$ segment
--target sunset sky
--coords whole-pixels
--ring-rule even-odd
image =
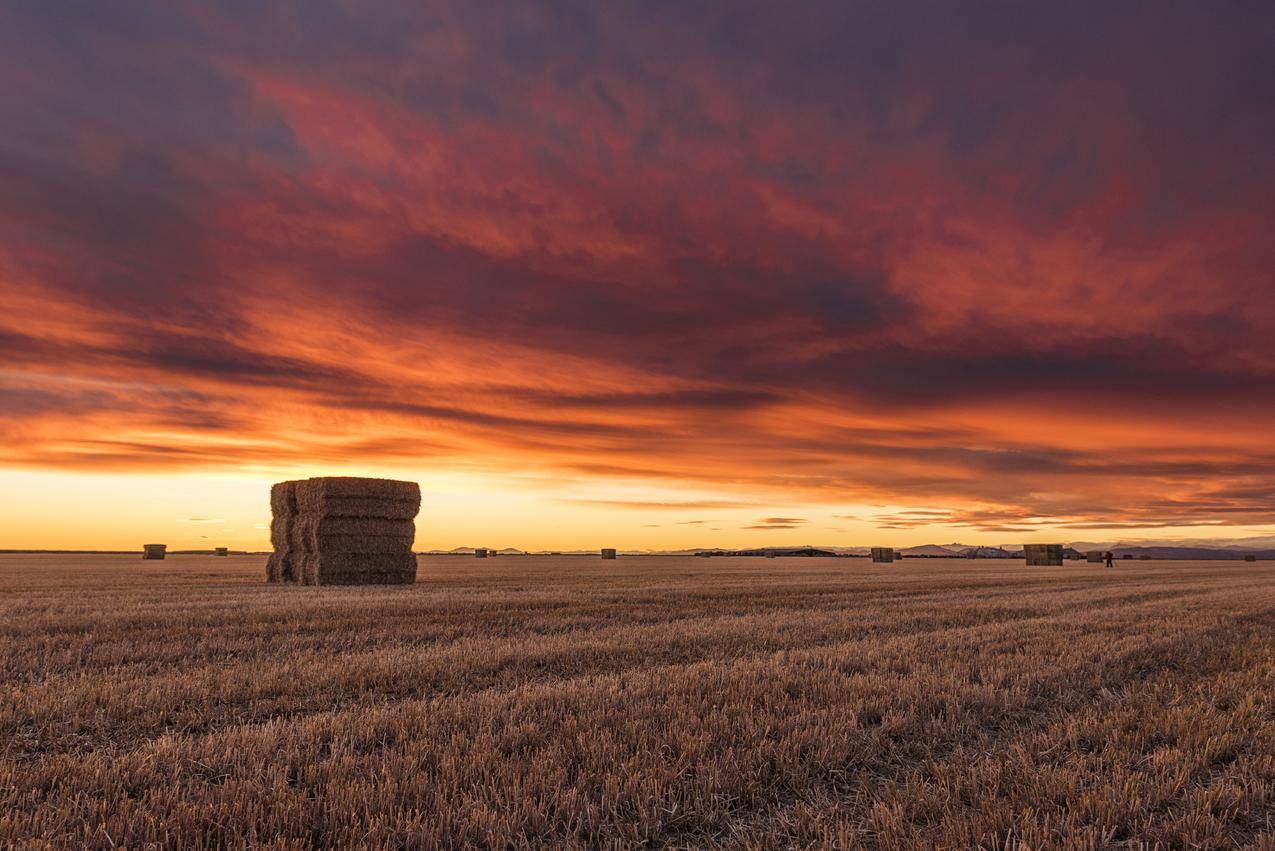
[[[16,2],[0,7],[0,548],[134,548],[145,542],[266,549],[270,482],[314,474],[383,475],[422,483],[417,547],[623,548],[1231,537],[1275,534],[1275,6],[1269,3],[549,2]]]

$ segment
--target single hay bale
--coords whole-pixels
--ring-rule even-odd
[[[296,486],[300,484],[300,480],[291,480],[274,484],[271,489],[271,509],[274,517],[286,516],[296,513],[298,509],[296,499]]]
[[[871,558],[873,563],[893,563],[895,560],[895,550],[891,547],[873,547],[871,550]]]
[[[296,514],[288,514],[280,515],[276,514],[271,521],[271,544],[274,549],[286,548],[291,546],[291,534],[293,525],[297,522]]]
[[[419,511],[419,502],[355,497],[323,497],[317,505],[307,505],[299,513],[303,515],[320,516],[326,518],[336,517],[377,519],[397,521],[413,520]]]
[[[277,550],[268,557],[266,570],[268,582],[295,582],[300,581],[299,565],[297,563],[297,554],[285,548],[281,550]]]
[[[414,482],[387,479],[360,477],[317,477],[301,481],[297,489],[298,506],[303,511],[317,499],[340,497],[356,497],[411,501],[420,502],[420,486]]]
[[[414,554],[312,552],[299,557],[301,579],[308,585],[352,584],[402,584],[415,582],[417,566],[417,560]]]
[[[143,544],[143,560],[161,560],[165,559],[166,553],[166,544]]]
[[[417,483],[380,479],[363,479],[348,477],[327,477],[305,480],[296,486],[297,509],[300,513],[330,517],[340,516],[407,520],[415,517],[420,507],[420,491]]]
[[[277,551],[270,554],[267,560],[266,567],[266,577],[268,582],[272,583],[276,583],[284,581],[284,561],[286,557],[281,553]]]
[[[414,520],[391,520],[368,517],[323,516],[302,513],[296,516],[292,522],[301,527],[306,537],[330,535],[350,535],[372,537],[414,538],[416,530]]]
[[[413,568],[400,571],[379,573],[360,572],[346,575],[334,575],[317,582],[309,583],[325,586],[385,585],[406,585],[415,584],[417,577],[417,570]]]
[[[601,558],[607,560],[613,560],[617,558],[617,551],[613,548],[601,548]]]
[[[382,536],[338,535],[312,535],[304,540],[303,550],[307,552],[362,553],[411,553],[415,537],[403,536],[398,537]]]
[[[1102,563],[1105,561],[1103,551],[1088,551],[1086,554],[1087,561],[1090,563]]]
[[[1024,557],[1028,566],[1061,566],[1063,562],[1063,544],[1025,544],[1024,549]]]

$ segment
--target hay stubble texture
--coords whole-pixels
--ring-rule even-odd
[[[705,848],[1270,849],[1275,846],[1275,562],[1127,562],[1112,570],[1087,564],[1033,568],[1008,560],[911,559],[887,566],[816,559],[511,557],[478,563],[471,557],[423,557],[423,580],[412,586],[303,589],[285,595],[260,583],[261,557],[182,556],[156,570],[130,556],[0,558],[0,848]]]

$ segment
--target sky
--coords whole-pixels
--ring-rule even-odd
[[[269,483],[305,475],[384,475],[422,483],[417,547],[629,548],[1237,537],[1275,533],[1275,6],[1265,2],[874,3],[426,2],[13,2],[0,4],[0,548],[267,546]]]

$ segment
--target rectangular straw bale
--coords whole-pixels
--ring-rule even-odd
[[[388,521],[365,518],[328,518],[300,515],[291,522],[288,544],[293,550],[310,552],[330,550],[340,552],[410,552],[415,535],[415,527],[413,521]]]
[[[417,566],[416,555],[409,553],[398,554],[374,553],[322,553],[308,553],[299,557],[301,580],[309,585],[352,584],[390,584],[411,583],[415,581]]]
[[[309,479],[296,486],[297,509],[302,513],[329,516],[371,517],[389,519],[413,519],[420,510],[420,492],[418,483],[381,479],[363,479],[348,477],[326,477]]]
[[[420,500],[420,488],[416,482],[362,477],[318,477],[304,480],[298,490],[298,504],[319,496],[330,497],[356,497],[416,501]]]
[[[419,502],[357,497],[333,497],[320,499],[313,507],[308,506],[303,509],[302,514],[312,516],[380,519],[385,520],[413,520],[419,511]]]
[[[328,535],[353,535],[371,537],[415,538],[415,523],[411,520],[392,520],[365,517],[319,516],[308,514],[299,514],[292,522],[294,526],[300,527],[305,538]]]
[[[895,560],[895,550],[891,547],[873,547],[871,550],[871,560],[875,563],[893,563]]]
[[[277,550],[268,557],[266,565],[266,576],[268,582],[275,583],[284,581],[286,555]]]
[[[1063,544],[1025,544],[1024,549],[1024,556],[1028,566],[1061,566],[1063,562]]]
[[[314,535],[304,540],[306,552],[337,553],[359,553],[380,554],[395,553],[400,554],[411,553],[414,541],[414,537],[400,536]]]
[[[298,509],[296,501],[296,488],[300,481],[295,479],[274,484],[271,489],[271,509],[275,518],[296,513]]]
[[[287,548],[291,546],[291,531],[297,520],[296,515],[276,515],[271,520],[271,544],[274,549]]]

